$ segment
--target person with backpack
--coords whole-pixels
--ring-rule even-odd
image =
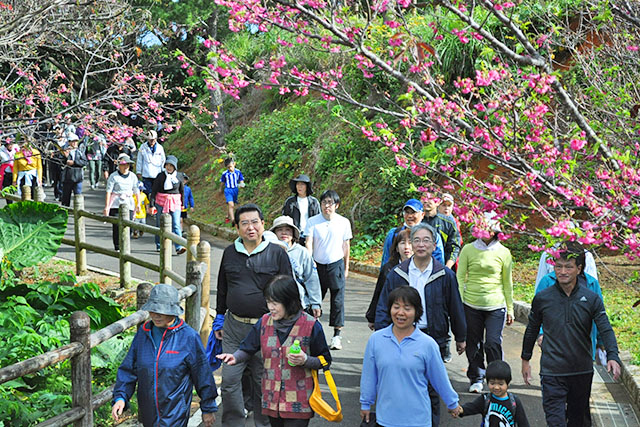
[[[479,414],[483,417],[481,427],[500,427],[505,426],[524,427],[528,427],[529,423],[524,408],[520,399],[515,395],[507,391],[512,378],[510,366],[505,362],[501,360],[492,361],[487,367],[486,372],[486,377],[490,391],[490,393],[484,393],[472,401],[461,405],[463,406],[457,417],[461,417]]]

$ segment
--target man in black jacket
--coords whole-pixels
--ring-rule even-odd
[[[268,282],[277,275],[287,275],[293,277],[289,258],[284,248],[277,244],[272,244],[263,239],[264,227],[263,213],[256,204],[246,204],[235,210],[234,217],[239,236],[234,243],[224,250],[218,275],[217,298],[217,320],[221,315],[224,320],[223,330],[215,331],[216,338],[221,339],[224,353],[234,353],[253,326],[268,310],[263,294],[263,290]],[[222,425],[229,426],[245,425],[244,402],[242,386],[242,379],[245,369],[250,369],[253,399],[254,417],[256,427],[269,426],[269,418],[261,413],[261,379],[264,365],[259,351],[247,361],[232,366],[224,364],[222,370]]]
[[[84,151],[78,148],[78,138],[75,134],[71,134],[66,145],[63,150],[66,157],[66,161],[61,173],[62,189],[62,205],[66,206],[70,206],[71,197],[71,193],[78,194],[82,194],[83,169],[88,163]]]
[[[585,258],[583,247],[576,242],[569,242],[564,244],[555,263],[556,284],[539,292],[533,299],[522,348],[522,372],[525,383],[529,384],[531,377],[531,369],[529,361],[541,326],[544,326],[544,339],[542,343],[541,368],[541,379],[543,403],[547,424],[551,426],[587,427],[591,426],[589,402],[593,374],[591,332],[592,325],[594,321],[607,354],[607,368],[616,381],[620,375],[620,362],[615,335],[609,321],[601,298],[582,283],[584,279],[580,274],[584,268]]]

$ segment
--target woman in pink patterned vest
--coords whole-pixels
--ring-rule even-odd
[[[309,397],[313,390],[313,381],[311,371],[322,367],[318,358],[321,354],[330,365],[331,357],[321,323],[302,310],[298,288],[293,277],[283,275],[275,276],[263,291],[269,310],[254,326],[237,351],[232,354],[221,354],[216,357],[231,365],[247,360],[257,351],[261,351],[264,364],[264,373],[262,379],[262,413],[269,416],[272,427],[306,427],[314,414],[309,404]],[[295,340],[299,340],[302,351],[296,355],[288,352]]]

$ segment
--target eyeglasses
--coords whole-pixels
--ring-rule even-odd
[[[429,238],[424,238],[422,239],[418,238],[414,238],[411,242],[415,245],[424,244],[422,245],[427,245],[431,243],[433,243],[433,239]]]
[[[244,220],[239,222],[239,225],[244,228],[248,227],[250,225],[257,227],[261,222],[261,220],[257,219],[255,219],[250,221],[248,220]]]
[[[336,203],[332,200],[325,200],[320,203],[324,206],[331,206],[335,204]]]

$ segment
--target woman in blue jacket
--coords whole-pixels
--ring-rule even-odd
[[[172,286],[165,284],[159,284],[152,289],[149,300],[141,309],[149,311],[151,321],[145,323],[137,332],[127,355],[118,370],[116,383],[113,393],[112,417],[117,421],[127,407],[138,382],[138,421],[146,427],[151,426],[186,427],[189,420],[193,385],[201,399],[200,406],[204,426],[212,427],[215,421],[216,403],[217,392],[213,376],[202,345],[199,334],[178,317],[184,312],[180,306],[178,291]]]

